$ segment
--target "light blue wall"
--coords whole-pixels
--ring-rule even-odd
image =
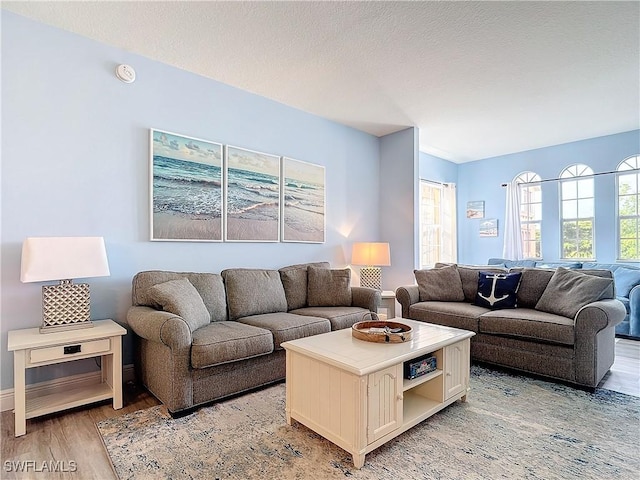
[[[619,163],[627,157],[640,153],[640,130],[628,132],[518,153],[458,165],[458,262],[470,264],[486,264],[489,257],[502,257],[505,209],[505,190],[500,184],[507,183],[524,171],[534,171],[543,179],[557,178],[564,168],[577,163],[586,164],[596,173],[616,170]],[[605,263],[616,262],[615,175],[594,176],[596,203],[595,213],[596,249],[596,260]],[[558,182],[542,183],[543,210],[542,221],[542,238],[543,258],[547,261],[558,261],[560,256],[559,208]],[[498,218],[499,236],[494,238],[480,238],[478,232],[480,219],[467,219],[465,212],[467,201],[483,200],[485,204],[485,218]]]
[[[417,128],[409,128],[380,138],[380,191],[382,200],[380,206],[380,230],[381,240],[390,242],[391,267],[383,267],[382,287],[386,290],[395,290],[398,286],[413,283],[413,270],[417,262],[418,246],[418,238],[416,225],[418,225],[418,171],[419,167],[418,132]]]
[[[111,270],[111,277],[90,279],[93,318],[112,318],[124,324],[130,300],[131,279],[136,272],[147,269],[195,270],[216,272],[229,267],[279,267],[293,263],[328,259],[336,268],[349,264],[351,242],[379,239],[378,191],[379,177],[379,139],[375,137],[238,89],[2,11],[2,47],[1,284],[1,389],[13,387],[12,359],[7,350],[7,330],[39,326],[41,319],[41,284],[20,284],[19,279],[21,243],[26,236],[104,236]],[[326,166],[327,232],[325,244],[267,243],[195,243],[149,242],[149,127],[290,157]],[[92,360],[79,366],[66,364],[29,371],[28,383],[95,369]],[[114,76],[115,66],[124,62],[133,66],[138,74],[135,84],[124,84]],[[125,339],[124,364],[133,363],[131,333]]]
[[[423,152],[419,152],[419,179],[442,183],[457,183],[458,175],[458,165],[452,162],[427,154]]]

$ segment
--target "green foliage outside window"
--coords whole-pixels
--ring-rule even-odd
[[[639,176],[636,172],[631,174],[618,174],[618,233],[619,247],[618,258],[622,260],[631,260],[640,259],[640,232],[639,228],[640,218],[639,213],[640,201],[638,189]],[[639,164],[638,157],[628,159],[619,166],[619,170],[622,171],[633,168],[638,168]]]
[[[562,226],[563,236],[563,258],[594,258],[593,247],[593,219],[582,220],[575,220],[563,221]]]

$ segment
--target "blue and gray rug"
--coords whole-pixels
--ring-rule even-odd
[[[118,476],[123,479],[312,479],[316,480],[345,478],[378,480],[431,479],[453,480],[458,479],[563,479],[640,479],[640,398],[601,389],[591,393],[544,381],[473,366],[471,377],[472,389],[466,403],[457,402],[369,454],[362,470],[354,469],[350,455],[300,424],[288,427],[285,420],[285,385],[281,384],[207,407],[179,419],[171,419],[163,405],[99,422],[97,426]]]

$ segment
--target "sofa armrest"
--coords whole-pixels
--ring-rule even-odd
[[[575,381],[579,384],[595,387],[613,363],[615,354],[614,345],[615,326],[621,322],[626,315],[626,309],[621,301],[614,299],[607,299],[591,303],[581,308],[576,315],[574,331]]]
[[[629,296],[629,336],[640,336],[640,285],[635,285],[631,290]]]
[[[378,309],[381,303],[381,292],[375,289],[366,287],[355,286],[351,287],[352,299],[352,306],[355,306],[367,309],[372,312],[377,312]]]
[[[585,334],[592,335],[605,328],[610,327],[614,327],[624,319],[626,315],[626,311],[623,303],[618,300],[612,299],[605,299],[588,304],[582,307],[576,314],[575,321],[576,339],[581,335]]]
[[[127,322],[138,336],[150,341],[163,344],[169,347],[174,355],[187,354],[191,347],[192,337],[188,324],[180,316],[164,311],[156,310],[150,307],[142,306],[134,306],[129,308],[127,315]]]
[[[402,310],[402,318],[409,318],[409,307],[413,304],[419,302],[419,290],[417,285],[407,285],[396,288],[396,300],[400,303]]]

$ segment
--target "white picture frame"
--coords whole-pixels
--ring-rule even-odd
[[[326,242],[326,189],[325,185],[326,179],[324,166],[298,160],[287,157],[282,157],[282,228],[281,237],[283,242],[322,243]]]
[[[224,209],[223,182],[224,161],[222,144],[180,134],[150,128],[149,184],[150,188],[150,241],[221,242],[224,237],[223,213]]]
[[[225,241],[234,242],[280,242],[280,218],[281,178],[280,156],[246,149],[241,147],[225,145],[225,181],[224,196],[225,210],[224,221]]]

